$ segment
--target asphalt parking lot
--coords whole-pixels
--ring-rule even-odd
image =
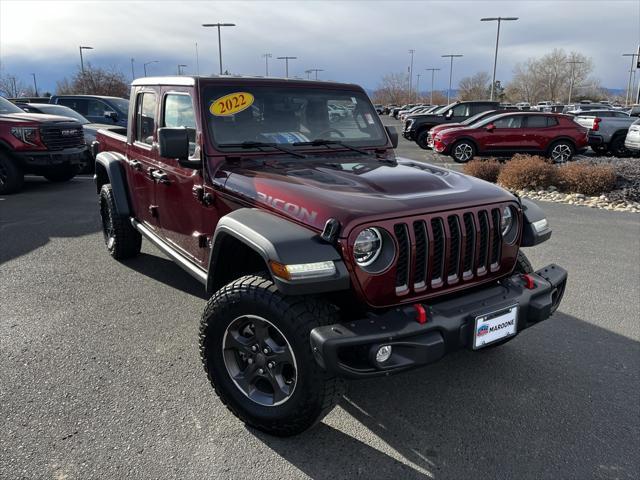
[[[176,478],[181,479],[227,478],[406,479],[636,479],[640,477],[640,347],[640,225],[639,216],[561,204],[542,203],[555,232],[550,241],[527,252],[536,268],[555,261],[570,271],[568,290],[558,314],[501,347],[487,352],[459,352],[425,368],[394,377],[352,383],[343,401],[317,428],[292,439],[276,439],[244,427],[224,408],[209,386],[199,360],[197,326],[206,299],[199,285],[145,241],[141,257],[117,264],[106,254],[100,233],[95,188],[86,176],[61,185],[30,177],[23,192],[0,200],[0,479]],[[423,161],[428,154],[401,139],[400,154]]]

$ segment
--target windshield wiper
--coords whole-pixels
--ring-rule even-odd
[[[337,145],[355,152],[365,155],[371,155],[371,153],[357,148],[338,140],[324,139],[316,139],[311,141],[305,142],[296,142],[291,145],[296,146],[322,146]]]
[[[254,141],[244,141],[246,142],[238,143],[220,144],[219,147],[239,147],[244,149],[255,148],[261,149],[268,147],[272,148],[299,158],[306,158],[306,155],[293,151],[287,148],[275,143],[264,142]],[[292,145],[296,145],[295,143]]]

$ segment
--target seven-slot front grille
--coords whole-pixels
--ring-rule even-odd
[[[59,150],[83,146],[85,144],[82,126],[76,125],[72,125],[70,126],[48,126],[40,128],[40,135],[43,142],[49,150]]]
[[[398,249],[396,264],[396,294],[403,295],[413,291],[418,292],[430,289],[434,290],[476,278],[484,278],[488,273],[498,271],[500,267],[502,247],[502,237],[500,231],[500,208],[488,208],[452,214],[435,215],[405,223],[395,223],[394,228]]]

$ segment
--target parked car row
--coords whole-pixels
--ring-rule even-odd
[[[530,153],[548,156],[555,164],[568,161],[578,152],[584,151],[588,144],[588,129],[577,123],[568,115],[538,112],[507,112],[483,118],[475,123],[441,130],[433,135],[433,148],[435,152],[451,156],[456,162],[465,163],[477,156],[502,156],[517,153]]]

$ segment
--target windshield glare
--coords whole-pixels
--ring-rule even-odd
[[[490,112],[482,112],[473,116],[462,122],[463,125],[470,125],[490,114]]]
[[[129,100],[125,99],[115,98],[110,98],[109,101],[122,113],[126,115],[128,113],[129,105]]]
[[[315,88],[245,87],[210,87],[204,89],[204,99],[209,132],[216,145],[223,148],[240,145],[247,142],[259,142],[289,145],[300,142],[309,142],[321,139],[338,141],[357,146],[381,146],[387,143],[386,134],[367,96],[360,92]]]
[[[9,101],[2,97],[0,97],[0,114],[20,113],[24,113],[24,111]]]

